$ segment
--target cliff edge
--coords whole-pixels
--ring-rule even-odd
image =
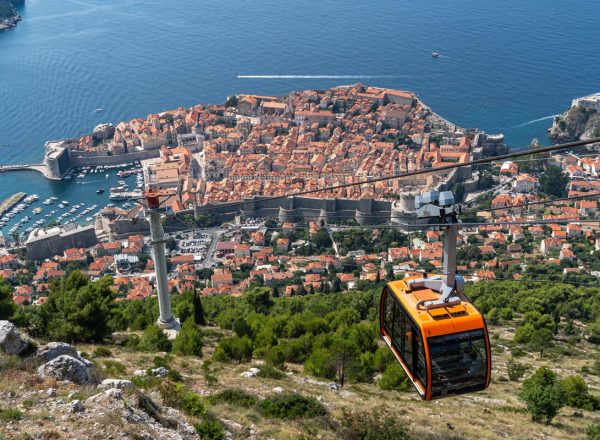
[[[564,113],[554,119],[552,127],[548,130],[550,139],[555,142],[569,142],[581,139],[588,139],[596,137],[600,137],[600,94],[587,97],[575,99],[571,107]]]
[[[16,25],[22,18],[19,13],[15,6],[22,3],[22,0],[0,0],[0,31],[8,30],[16,26]]]

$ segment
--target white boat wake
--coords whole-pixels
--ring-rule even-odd
[[[237,79],[363,79],[386,78],[397,78],[399,75],[237,75]]]
[[[519,128],[527,126],[535,123],[538,122],[555,118],[555,117],[560,116],[557,114],[555,115],[551,115],[536,119],[529,121],[519,125],[514,126],[513,128]]]

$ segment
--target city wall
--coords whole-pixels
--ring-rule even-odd
[[[154,158],[158,157],[160,153],[160,149],[155,149],[153,150],[146,150],[127,153],[126,154],[98,156],[90,155],[91,156],[81,155],[76,152],[71,152],[70,161],[70,167],[99,166],[113,165],[132,162]]]

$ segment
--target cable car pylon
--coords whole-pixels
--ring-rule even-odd
[[[437,275],[406,276],[403,280],[388,282],[383,290],[380,301],[380,327],[381,335],[423,400],[430,400],[484,390],[489,386],[491,373],[491,352],[489,338],[484,318],[464,295],[464,279],[456,273],[456,248],[460,209],[451,192],[429,191],[415,198],[416,216],[422,220],[437,219],[439,228],[445,231],[443,249],[443,274]]]
[[[149,189],[145,194],[145,202],[144,211],[150,225],[151,241],[156,277],[156,283],[159,308],[159,316],[156,324],[163,329],[170,338],[174,338],[180,329],[180,323],[178,319],[174,317],[172,313],[170,295],[168,285],[168,274],[166,261],[165,248],[166,239],[164,233],[161,223],[161,213],[166,210],[161,204],[159,191]]]

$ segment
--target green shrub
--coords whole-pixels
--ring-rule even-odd
[[[225,437],[223,424],[215,418],[207,418],[201,422],[194,425],[196,432],[202,440],[221,440]]]
[[[334,379],[336,372],[331,355],[328,349],[322,348],[318,348],[311,353],[304,364],[304,371],[314,376],[330,379]]]
[[[94,351],[92,356],[95,358],[100,357],[110,357],[112,354],[109,348],[102,346],[101,347],[97,347]]]
[[[212,386],[218,384],[218,378],[213,374],[209,372],[205,372],[204,374],[204,378],[207,385]]]
[[[517,363],[509,359],[508,366],[508,376],[511,381],[517,381],[522,378],[525,373],[530,367],[524,364]]]
[[[234,360],[238,362],[246,362],[252,359],[252,341],[249,337],[246,336],[242,337],[233,337],[221,340],[213,354],[213,360],[223,362]]]
[[[3,356],[0,356],[0,371],[5,370],[15,370],[22,369],[24,365],[24,360],[20,356],[16,355],[7,355]]]
[[[202,350],[203,346],[202,333],[196,324],[193,317],[189,317],[184,323],[181,330],[174,341],[173,348],[174,352],[180,355],[189,356],[202,356]]]
[[[0,408],[0,421],[6,422],[15,421],[22,419],[23,415],[22,414],[19,410],[13,408],[5,409]]]
[[[511,355],[514,357],[521,357],[525,355],[527,353],[521,347],[517,346],[511,349]]]
[[[179,382],[183,381],[183,378],[181,374],[175,370],[171,369],[169,369],[166,377],[176,382]]]
[[[140,343],[140,336],[136,334],[131,334],[127,340],[125,344],[126,347],[133,350],[138,350],[138,347]]]
[[[398,418],[384,415],[386,411],[369,413],[356,411],[352,413],[344,411],[341,422],[343,429],[343,433],[341,437],[349,439],[364,440],[409,440],[410,438],[404,425]]]
[[[181,400],[181,407],[183,411],[187,414],[191,416],[199,417],[203,416],[206,412],[206,406],[202,397],[195,393],[190,391],[183,391],[180,398]]]
[[[264,364],[259,367],[259,370],[258,377],[265,378],[275,379],[277,380],[285,378],[285,374],[273,366],[269,364]]]
[[[600,319],[598,319],[595,323],[591,324],[588,328],[590,332],[590,334],[588,338],[588,341],[595,344],[600,344]]]
[[[181,409],[185,413],[190,416],[197,417],[205,416],[207,408],[204,399],[197,394],[185,388],[185,385],[181,383],[175,383],[169,380],[164,380],[159,387],[159,391],[166,405]]]
[[[374,359],[375,355],[370,352],[365,352],[360,354],[355,366],[350,371],[350,378],[358,382],[371,382],[375,373],[374,363]]]
[[[569,376],[560,381],[564,390],[565,405],[570,407],[583,409],[591,411],[600,409],[600,399],[590,394],[587,385],[582,377],[578,375],[573,376]]]
[[[564,404],[564,392],[563,388],[556,378],[556,374],[545,367],[540,367],[531,377],[523,382],[523,390],[519,396],[526,402],[528,410],[532,417],[532,421],[550,423]]]
[[[162,384],[162,379],[158,377],[153,376],[149,376],[136,376],[131,379],[132,383],[139,389],[153,389],[158,387]]]
[[[171,350],[172,346],[171,342],[165,334],[156,324],[151,324],[153,325],[148,326],[144,332],[137,347],[137,349],[141,351],[156,352],[167,352]]]
[[[266,417],[290,420],[290,419],[311,418],[325,415],[327,410],[315,399],[302,396],[298,394],[290,393],[285,393],[269,397],[259,403],[259,407],[264,416]]]
[[[250,394],[245,391],[238,389],[226,389],[213,395],[208,398],[209,402],[214,405],[221,403],[225,403],[233,406],[245,408],[249,408],[254,405],[259,401],[255,396]]]
[[[379,387],[383,390],[391,390],[408,391],[412,389],[412,386],[406,374],[400,365],[396,361],[387,367],[378,383]]]
[[[156,368],[163,368],[170,369],[173,358],[171,355],[167,354],[163,356],[155,356],[153,359],[153,367]]]
[[[271,347],[267,353],[265,360],[267,364],[273,367],[280,369],[284,369],[285,358],[285,354],[283,350],[280,346]]]
[[[387,347],[379,347],[374,354],[373,361],[373,368],[378,372],[383,373],[390,364],[397,362],[391,350]]]
[[[600,424],[591,424],[587,426],[586,435],[586,439],[589,440],[600,440]]]
[[[123,375],[126,373],[126,369],[124,365],[117,361],[111,360],[107,360],[103,362],[104,367],[103,371],[105,376],[110,377],[115,377]]]

